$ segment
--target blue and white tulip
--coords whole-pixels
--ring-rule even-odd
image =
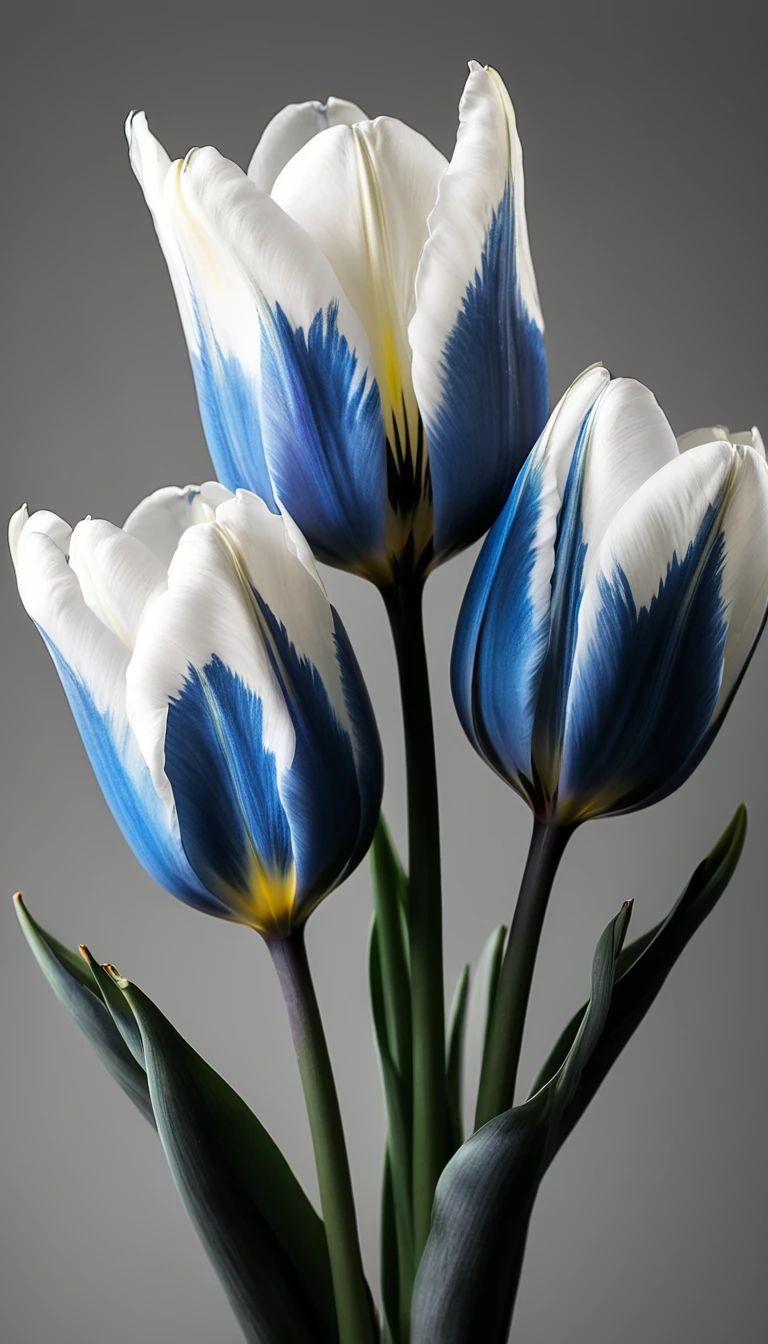
[[[452,691],[464,729],[481,756],[527,800],[538,818],[571,827],[589,817],[633,810],[665,797],[687,779],[707,750],[725,716],[763,628],[768,600],[768,468],[759,432],[731,435],[722,425],[676,438],[652,394],[642,385],[594,367],[579,377],[556,407],[479,556],[460,613],[452,659]]]
[[[133,512],[122,529],[89,517],[73,529],[52,513],[19,511],[10,522],[10,544],[22,600],[52,654],[93,767],[114,817],[145,869],[174,895],[201,910],[254,927],[268,938],[286,937],[365,855],[376,823],[383,789],[380,741],[365,687],[340,619],[327,598],[308,546],[292,520],[246,491],[233,496],[217,482],[202,486],[157,491]]]
[[[172,280],[191,357],[204,427],[217,476],[226,486],[250,488],[276,510],[278,499],[300,526],[318,558],[367,577],[382,587],[426,574],[433,566],[479,537],[491,524],[547,417],[548,393],[543,327],[527,233],[521,148],[512,103],[499,75],[472,62],[461,105],[458,138],[450,164],[423,136],[393,118],[368,121],[359,107],[341,100],[288,106],[267,126],[246,174],[212,148],[196,149],[174,164],[150,132],[144,113],[131,114],[127,126],[131,161],[150,207]]]

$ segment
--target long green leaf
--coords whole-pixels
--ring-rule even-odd
[[[625,905],[605,931],[594,954],[591,1001],[579,1031],[557,1075],[535,1097],[488,1122],[461,1147],[443,1172],[436,1192],[431,1231],[414,1285],[411,1344],[475,1344],[505,1344],[517,1289],[531,1210],[546,1162],[553,1129],[573,1092],[605,1025],[611,997],[616,959],[621,949],[631,909]]]
[[[116,1079],[156,1125],[173,1176],[187,1210],[224,1285],[245,1337],[253,1344],[339,1344],[324,1226],[274,1141],[239,1096],[196,1053],[138,988],[121,979],[113,968],[102,968],[84,947],[80,957],[41,929],[18,899],[17,911],[24,934],[53,989]]]
[[[388,1334],[395,1344],[407,1344],[414,1265],[412,1197],[412,1134],[413,1112],[411,994],[406,908],[408,884],[385,822],[381,816],[371,850],[371,865],[374,911],[370,945],[369,976],[373,1021],[381,1069],[387,1114],[387,1136],[381,1224],[383,1304]]]
[[[451,1134],[451,1152],[456,1151],[463,1141],[463,1073],[467,1010],[469,997],[470,967],[467,963],[463,968],[455,989],[450,1018],[448,1037],[446,1075],[446,1083]]]
[[[155,1123],[145,1072],[128,1049],[107,1008],[84,960],[42,928],[29,913],[20,894],[16,894],[15,901],[16,914],[23,933],[48,983],[80,1031],[95,1051],[104,1066],[126,1094],[151,1124]]]
[[[235,1091],[190,1047],[138,987],[120,978],[117,983],[133,1012],[141,1034],[151,1098],[159,1135],[174,1179],[186,1209],[220,1277],[245,1336],[258,1344],[278,1344],[287,1339],[306,1344],[337,1340],[335,1313],[324,1227],[274,1141]]]
[[[411,1112],[408,1101],[411,1089],[405,1085],[390,1050],[385,1008],[385,992],[381,961],[378,919],[374,919],[371,935],[369,973],[371,1003],[387,1112],[387,1136],[382,1211],[381,1242],[383,1304],[389,1332],[393,1340],[405,1344],[410,1314],[410,1299],[414,1268],[414,1252],[411,1195]]]
[[[609,1015],[601,1039],[581,1077],[578,1088],[564,1113],[558,1136],[558,1147],[563,1143],[592,1099],[613,1064],[649,1010],[676,961],[695,932],[712,911],[732,878],[744,846],[747,826],[746,808],[741,805],[712,852],[697,868],[681,896],[665,920],[626,948],[617,964],[617,977]],[[534,1092],[544,1085],[559,1067],[578,1031],[585,1009],[581,1008],[571,1020],[559,1039],[534,1084]]]

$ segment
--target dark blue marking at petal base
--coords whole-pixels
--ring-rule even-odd
[[[455,326],[445,342],[440,363],[444,392],[440,407],[426,430],[434,498],[436,553],[443,557],[471,543],[486,531],[499,512],[526,457],[541,432],[548,414],[548,374],[543,334],[525,308],[521,297],[515,247],[515,220],[509,184],[491,219],[479,269],[467,288]]]
[[[315,554],[330,564],[354,569],[371,556],[384,556],[387,490],[384,427],[377,384],[359,373],[357,357],[337,326],[337,304],[317,313],[307,329],[293,327],[279,305],[275,307],[272,323],[262,329],[262,431],[267,459],[277,495],[306,536]]]
[[[599,577],[601,603],[588,666],[573,688],[561,780],[561,798],[582,801],[609,796],[601,811],[622,811],[643,805],[674,777],[679,785],[698,761],[697,749],[708,728],[721,686],[727,622],[721,589],[725,552],[723,532],[713,535],[718,509],[712,505],[682,560],[675,553],[648,608],[637,610],[626,575],[620,567],[611,578]]]
[[[471,720],[481,753],[515,788],[531,778],[531,740],[543,661],[547,650],[549,630],[549,592],[545,604],[536,605],[531,587],[542,504],[542,463],[528,464],[514,488],[510,503],[485,542],[493,562],[492,575],[483,567],[478,581],[483,609],[477,628],[477,645],[471,689]],[[461,677],[457,666],[455,680]]]
[[[275,756],[263,743],[263,702],[215,654],[200,672],[190,666],[180,694],[169,702],[165,744],[165,767],[177,807],[182,842],[191,865],[203,882],[214,891],[224,883],[247,898],[252,895],[255,855],[270,874],[289,872],[293,857],[290,832],[278,789]]]
[[[217,478],[230,490],[245,488],[259,495],[273,512],[277,509],[263,450],[257,392],[253,379],[234,355],[225,355],[198,320],[198,353],[191,358],[202,423]]]
[[[280,780],[280,792],[290,826],[297,871],[297,904],[303,914],[344,877],[352,855],[357,852],[365,808],[351,739],[338,720],[321,677],[312,663],[298,654],[285,629],[256,592],[256,597],[273,645],[271,657],[295,729],[296,745],[293,762]]]
[[[171,829],[167,807],[157,794],[137,744],[127,726],[117,731],[112,715],[96,710],[90,691],[47,637],[43,634],[56,666],[96,777],[116,822],[139,861],[154,880],[179,899],[207,913],[221,916],[228,913],[222,903],[201,884],[188,862],[177,834]]]

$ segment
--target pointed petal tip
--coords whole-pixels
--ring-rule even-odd
[[[141,131],[148,130],[148,121],[145,111],[138,109],[132,109],[127,116],[124,125],[124,130],[129,147],[132,146],[135,136],[135,127],[138,127]]]

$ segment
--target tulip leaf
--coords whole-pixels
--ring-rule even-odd
[[[80,957],[39,927],[17,897],[17,914],[28,943],[53,989],[114,1077],[156,1127],[181,1198],[221,1279],[244,1334],[252,1344],[339,1344],[326,1238],[323,1224],[274,1141],[242,1100],[187,1043],[140,990],[120,977],[113,967],[103,968],[83,946]]]
[[[154,1118],[145,1071],[132,1055],[106,1006],[90,971],[82,958],[45,931],[33,918],[19,893],[15,899],[16,913],[23,933],[45,977],[59,1000],[112,1076],[149,1122],[154,1125]]]
[[[480,959],[486,963],[485,1005],[483,1055],[486,1047],[495,1002],[507,933],[507,925],[501,924],[492,934]]]
[[[79,950],[89,969],[107,1009],[112,1017],[113,1021],[129,1050],[146,1076],[146,1070],[141,1032],[135,1017],[124,995],[118,986],[119,975],[114,967],[101,965],[95,960],[87,947],[82,944]]]
[[[401,1076],[410,1081],[412,1040],[410,971],[407,920],[407,880],[396,852],[384,818],[380,816],[370,853],[374,909],[379,935],[387,1037],[392,1057]]]
[[[520,1273],[531,1211],[561,1115],[575,1089],[604,1028],[609,1012],[616,965],[632,909],[627,904],[610,924],[598,943],[593,964],[591,998],[578,1032],[556,1075],[536,1095],[485,1124],[460,1148],[445,1168],[437,1187],[431,1230],[416,1278],[413,1300],[411,1344],[475,1344],[506,1344]]]
[[[467,963],[463,968],[455,989],[451,1012],[448,1038],[446,1076],[447,1094],[452,1145],[450,1151],[456,1151],[463,1141],[463,1071],[467,1013],[470,979],[470,967]]]
[[[627,947],[618,961],[616,982],[608,1020],[601,1039],[580,1079],[579,1085],[563,1116],[557,1146],[561,1145],[581,1116],[618,1056],[650,1008],[675,963],[690,939],[715,906],[732,878],[742,852],[746,834],[747,814],[742,804],[710,854],[697,868],[684,891],[666,919]],[[584,1015],[583,1007],[566,1027],[539,1074],[532,1091],[537,1092],[560,1066],[576,1035]]]
[[[122,979],[116,979],[140,1030],[152,1104],[159,1134],[171,1172],[186,1209],[218,1273],[246,1338],[256,1344],[278,1344],[289,1339],[299,1344],[337,1341],[338,1336],[324,1226],[273,1140],[236,1092],[192,1049],[137,986]]]
[[[411,990],[406,912],[407,904],[407,881],[383,817],[379,819],[371,850],[371,861],[374,913],[370,947],[369,976],[373,1020],[382,1075],[387,1116],[387,1137],[382,1205],[381,1241],[383,1302],[387,1331],[394,1344],[406,1344],[414,1263],[414,1244],[412,1210],[412,1055]]]
[[[382,1204],[381,1247],[382,1291],[384,1310],[389,1332],[393,1341],[402,1341],[410,1312],[410,1292],[414,1268],[414,1252],[411,1195],[411,1149],[410,1080],[403,1080],[391,1053],[386,1021],[384,981],[382,971],[378,920],[374,919],[370,948],[370,990],[373,1018],[382,1075],[387,1116],[387,1136]]]

